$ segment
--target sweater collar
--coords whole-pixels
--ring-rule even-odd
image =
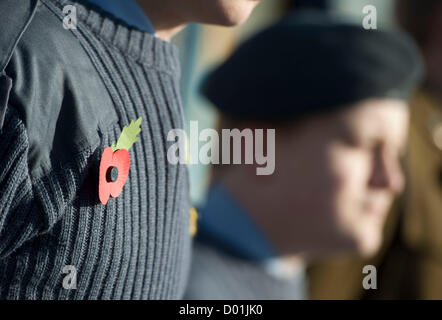
[[[180,58],[178,47],[174,44],[163,40],[149,33],[141,31],[137,28],[131,28],[125,22],[120,19],[114,19],[114,16],[109,14],[99,7],[86,0],[39,0],[55,10],[57,8],[61,10],[67,5],[75,5],[79,24],[87,25],[88,28],[78,28],[79,33],[84,34],[88,34],[92,33],[99,38],[100,42],[105,45],[110,50],[118,50],[129,59],[145,67],[153,68],[166,73],[172,76],[176,79],[179,79],[181,71]]]

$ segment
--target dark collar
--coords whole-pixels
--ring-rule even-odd
[[[276,252],[258,225],[254,222],[250,216],[233,197],[222,184],[218,183],[210,188],[206,202],[204,206],[198,210],[199,214],[199,227],[197,240],[214,246],[227,253],[247,260],[262,261],[276,257]]]

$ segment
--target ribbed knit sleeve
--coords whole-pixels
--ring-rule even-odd
[[[43,220],[36,202],[35,201],[31,182],[28,170],[28,159],[29,143],[25,128],[23,124],[18,117],[16,112],[10,107],[8,107],[2,131],[0,135],[0,150],[1,155],[0,160],[0,259],[5,257],[16,249],[25,241],[36,235],[43,227]]]

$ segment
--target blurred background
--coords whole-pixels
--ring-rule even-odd
[[[424,119],[418,105],[412,112],[411,144],[415,144],[416,153],[408,156],[408,185],[413,184],[414,188],[408,187],[405,195],[398,200],[391,212],[385,228],[385,238],[383,248],[377,256],[369,261],[364,261],[356,257],[342,257],[308,266],[309,294],[311,299],[373,299],[418,298],[442,299],[442,180],[441,151],[442,147],[439,116],[442,109],[439,104],[434,111],[426,111]],[[266,27],[293,10],[310,7],[328,11],[362,21],[364,14],[362,8],[367,5],[374,5],[377,10],[377,28],[398,28],[394,0],[264,0],[259,5],[249,21],[240,27],[235,28],[195,25],[190,25],[173,40],[181,48],[183,65],[182,92],[187,127],[190,120],[198,120],[200,129],[216,127],[217,116],[214,108],[198,94],[199,85],[210,70],[225,60],[244,39]],[[192,199],[196,206],[204,200],[209,181],[208,173],[209,167],[202,165],[189,165]],[[361,284],[363,276],[361,267],[367,264],[375,264],[378,268],[378,287],[383,290],[363,290]],[[429,7],[437,1],[414,0]],[[432,170],[420,172],[422,166]],[[420,165],[413,167],[413,162]]]

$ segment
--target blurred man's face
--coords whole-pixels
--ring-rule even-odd
[[[181,8],[180,11],[184,13],[189,21],[201,23],[214,24],[229,26],[237,25],[245,22],[253,10],[260,0],[181,0],[175,1],[176,5]]]
[[[339,251],[351,251],[366,255],[373,255],[380,246],[385,218],[394,198],[403,188],[404,180],[400,164],[400,157],[404,147],[408,128],[408,111],[405,103],[398,100],[379,99],[363,101],[354,106],[332,114],[315,117],[305,121],[295,129],[287,133],[276,141],[276,170],[267,189],[278,190],[272,196],[277,207],[272,215],[274,231],[279,230],[280,238],[277,242],[284,243],[282,250],[288,253],[295,250],[317,253],[335,253]]]

